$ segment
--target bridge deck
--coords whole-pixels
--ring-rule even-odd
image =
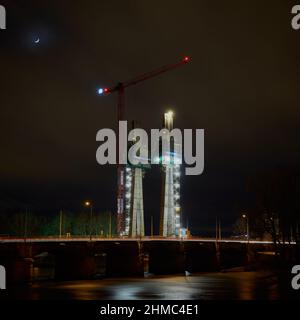
[[[212,238],[193,237],[187,238],[176,238],[168,237],[170,238],[158,237],[153,237],[131,238],[126,237],[120,238],[106,238],[94,237],[91,239],[88,237],[46,237],[26,238],[22,238],[0,237],[0,243],[22,243],[26,242],[30,243],[47,242],[128,242],[136,241],[147,242],[152,241],[187,242],[216,242],[216,239]],[[220,243],[248,243],[248,240],[232,239],[222,239],[217,241]],[[249,240],[249,244],[271,244],[274,242],[270,241]],[[284,244],[297,244],[294,242],[287,242]]]

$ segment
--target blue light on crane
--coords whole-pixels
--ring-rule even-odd
[[[104,89],[103,88],[99,88],[97,91],[99,95],[102,95],[104,93]]]

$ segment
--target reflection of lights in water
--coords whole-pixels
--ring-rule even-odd
[[[177,277],[170,277],[162,277],[143,280],[138,280],[133,282],[118,286],[113,286],[109,288],[111,295],[112,299],[126,300],[145,299],[151,298],[152,299],[162,299],[175,300],[192,299],[196,294],[201,292],[201,289],[197,288],[193,288],[186,278],[181,276]]]
[[[277,299],[280,297],[277,284],[275,277],[270,278],[271,272],[243,272],[235,271],[226,273],[209,273],[187,276],[164,276],[160,277],[152,276],[146,279],[120,278],[96,280],[84,281],[34,283],[29,290],[12,292],[12,296],[29,299],[37,299],[52,298],[57,300],[74,299],[86,300],[113,299],[127,300],[146,299],[177,299],[181,300],[196,299],[212,300],[217,299]]]
[[[113,298],[119,300],[134,300],[138,298],[139,294],[140,288],[130,285],[125,285],[114,289],[115,289],[113,293]]]

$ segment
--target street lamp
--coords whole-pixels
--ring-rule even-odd
[[[90,229],[90,242],[92,239],[92,226],[93,210],[93,206],[90,201],[85,201],[84,203],[85,207],[89,207],[90,209],[90,219],[89,224],[90,226],[89,225]]]
[[[112,238],[112,214],[113,213],[109,212],[109,237]]]
[[[246,228],[247,236],[247,240],[249,243],[249,220],[248,215],[244,213],[243,215],[242,213],[242,218],[246,219]]]

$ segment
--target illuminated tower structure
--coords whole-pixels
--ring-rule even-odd
[[[142,237],[145,235],[144,230],[144,216],[143,193],[143,176],[144,172],[142,167],[128,165],[126,168],[126,181],[125,218],[125,235],[132,237]]]
[[[140,167],[136,167],[132,170],[134,171],[133,175],[132,194],[131,208],[130,221],[130,237],[144,237],[144,218],[143,195],[143,169]]]
[[[132,194],[133,186],[132,188],[133,180],[133,169],[131,166],[127,165],[126,167],[125,182],[125,222],[124,235],[129,236],[130,228],[130,224],[131,208]]]
[[[144,171],[145,165],[128,165],[126,166],[125,183],[125,235],[132,237],[142,237],[145,235],[144,226],[144,215],[143,192],[143,181]],[[133,121],[133,129],[135,124]]]
[[[173,141],[170,140],[170,132],[173,128],[173,112],[170,111],[164,114],[163,125],[163,132],[162,139],[169,139],[170,143],[170,154],[165,155],[163,153],[161,157],[167,157],[167,163],[162,165],[162,194],[161,201],[160,224],[160,235],[166,237],[170,237],[179,236],[181,215],[180,200],[180,165],[178,160],[180,156],[175,153],[176,148]]]

